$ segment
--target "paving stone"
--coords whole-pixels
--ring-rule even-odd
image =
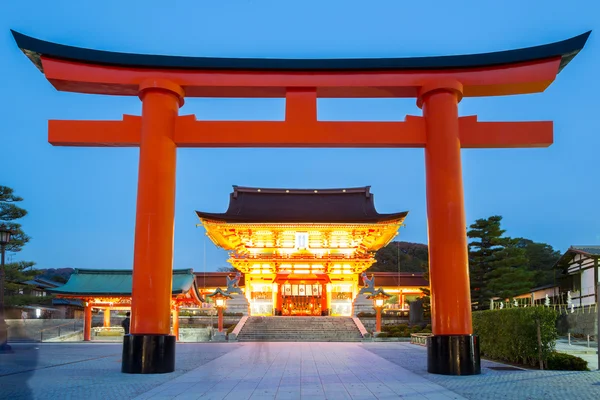
[[[503,364],[483,361],[482,375],[459,377],[427,374],[426,369],[426,349],[420,346],[397,342],[349,343],[269,343],[184,343],[177,346],[177,371],[171,374],[149,375],[133,375],[120,373],[121,346],[117,344],[57,344],[15,345],[15,354],[0,356],[0,399],[30,399],[139,399],[236,399],[394,399],[429,400],[468,399],[481,400],[492,399],[600,399],[600,372],[534,371],[496,371],[489,368]]]

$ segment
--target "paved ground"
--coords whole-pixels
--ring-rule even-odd
[[[15,352],[11,354],[0,354],[0,399],[20,400],[39,399],[83,399],[87,400],[98,399],[130,399],[172,379],[211,361],[237,348],[237,344],[218,343],[177,344],[177,369],[175,373],[156,375],[129,375],[120,373],[122,344],[105,343],[101,344],[78,343],[42,344],[11,344]]]
[[[523,370],[513,371],[498,371],[491,368],[505,365],[482,360],[482,375],[459,377],[428,374],[426,370],[426,351],[423,347],[420,352],[415,350],[417,346],[405,343],[364,343],[363,348],[403,368],[427,379],[469,399],[480,400],[536,399],[545,400],[586,399],[595,400],[600,399],[600,371],[587,372]]]
[[[235,344],[193,343],[177,344],[177,371],[171,374],[155,375],[129,375],[120,373],[121,346],[117,344],[59,344],[15,345],[16,353],[0,355],[0,399],[154,399],[385,399],[550,399],[600,399],[600,372],[508,371],[496,371],[489,368],[501,365],[484,361],[482,376],[454,377],[426,374],[426,352],[423,347],[402,343],[373,343],[247,343]]]

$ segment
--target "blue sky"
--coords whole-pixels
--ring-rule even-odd
[[[478,99],[468,98],[460,103],[460,115],[478,115],[481,121],[554,120],[555,144],[547,149],[462,150],[467,223],[492,215],[502,215],[507,234],[549,243],[561,251],[573,244],[600,244],[600,161],[600,41],[600,3],[593,1],[429,1],[425,2],[330,0],[121,1],[83,2],[76,0],[0,2],[0,155],[0,184],[10,186],[26,200],[20,204],[30,212],[21,222],[33,240],[11,260],[33,260],[39,268],[132,268],[138,149],[53,147],[47,143],[47,119],[120,119],[122,114],[140,115],[141,105],[137,98],[100,96],[57,92],[16,46],[8,29],[58,43],[121,52],[199,56],[309,58],[426,56],[485,52],[532,46],[562,40],[595,29],[586,47],[543,94]],[[379,212],[409,211],[406,226],[400,230],[400,240],[427,242],[423,149],[180,149],[178,153],[174,267],[210,271],[226,264],[227,253],[216,248],[198,227],[194,210],[221,212],[226,209],[231,185],[294,188],[349,187],[371,185]],[[275,99],[188,99],[180,114],[196,114],[198,119],[283,120],[284,101]],[[318,115],[321,120],[402,120],[406,114],[421,115],[412,99],[357,100],[319,100]]]

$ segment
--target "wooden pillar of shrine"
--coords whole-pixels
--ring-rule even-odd
[[[173,334],[178,342],[179,340],[179,306],[177,305],[176,304],[172,312],[172,316],[173,322],[172,321],[173,330]]]
[[[91,303],[87,302],[85,303],[84,312],[84,341],[91,341],[91,335],[92,315],[92,307]]]
[[[320,285],[321,291],[321,303],[322,315],[328,315],[328,307],[327,294],[326,285],[327,284],[323,283]]]
[[[110,327],[111,325],[110,317],[111,315],[111,311],[110,307],[106,307],[105,309],[104,307],[104,314],[103,327]]]
[[[434,336],[428,339],[428,371],[434,373],[456,375],[480,374],[480,359],[478,338],[472,334],[471,304],[465,212],[464,208],[458,112],[458,103],[462,98],[462,84],[456,81],[431,82],[422,87],[418,99],[418,105],[422,107],[426,126],[426,141],[425,152],[430,280],[431,288],[432,330]]]

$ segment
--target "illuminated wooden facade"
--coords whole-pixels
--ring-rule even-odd
[[[229,251],[231,265],[245,274],[244,293],[250,303],[251,314],[302,315],[350,315],[352,302],[358,292],[360,274],[375,262],[374,252],[388,243],[395,237],[408,212],[380,214],[375,210],[373,196],[369,187],[342,189],[311,190],[246,188],[234,186],[227,212],[220,214],[197,212],[211,240],[218,246]]]

